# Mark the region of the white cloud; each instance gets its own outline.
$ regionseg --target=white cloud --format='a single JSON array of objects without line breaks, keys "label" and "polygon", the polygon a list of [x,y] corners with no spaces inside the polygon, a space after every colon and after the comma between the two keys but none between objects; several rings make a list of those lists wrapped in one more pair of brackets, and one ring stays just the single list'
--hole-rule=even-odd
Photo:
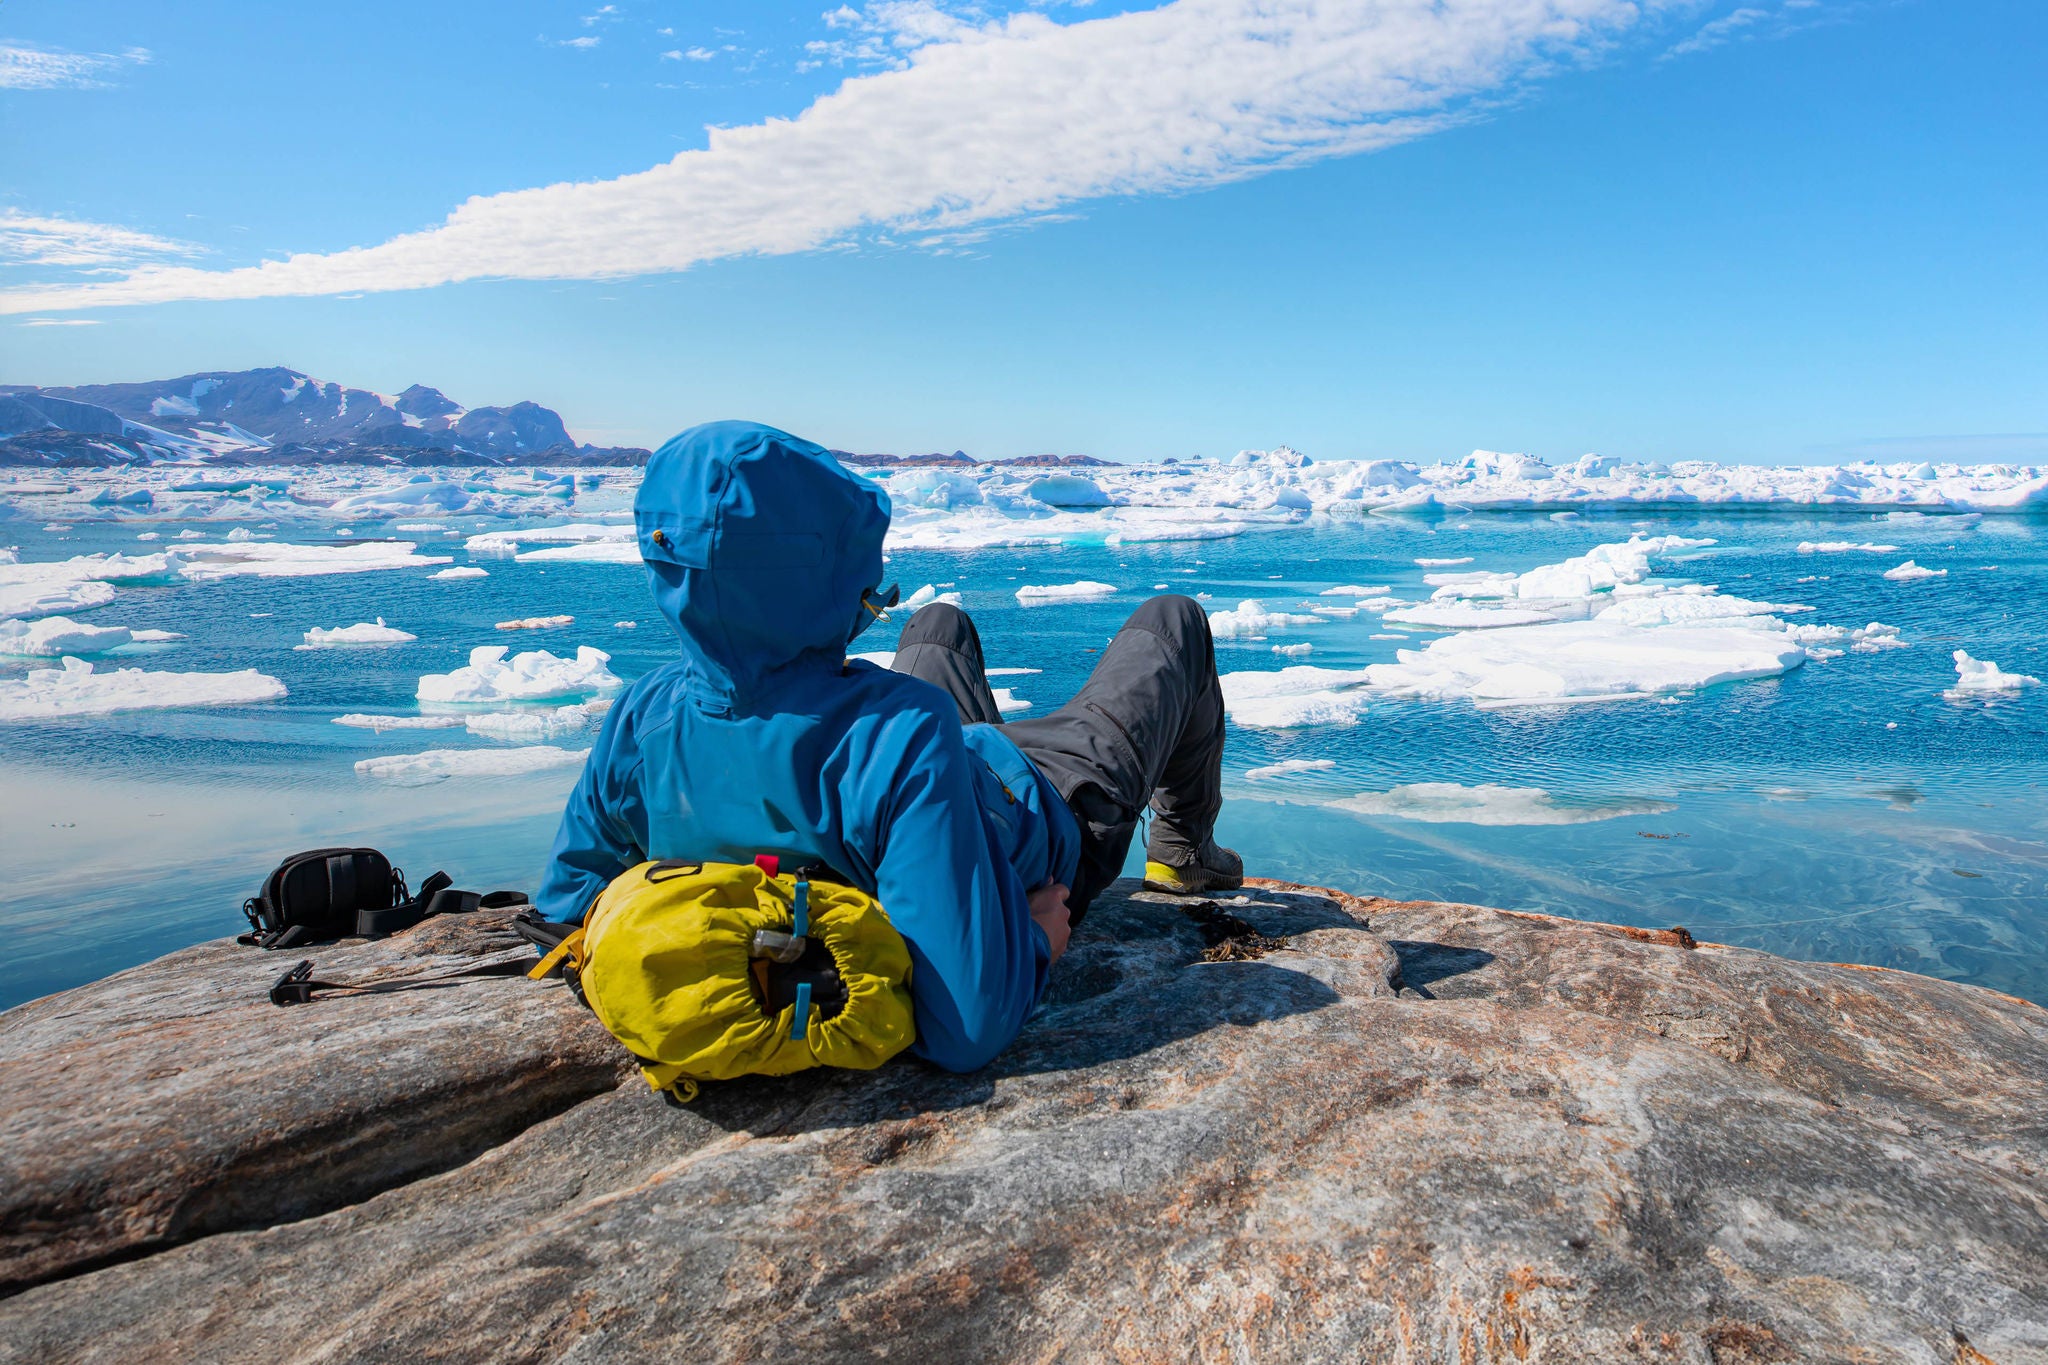
[{"label": "white cloud", "polygon": [[671,272],[725,257],[810,251],[863,234],[941,234],[1017,220],[1099,196],[1184,192],[1410,140],[1468,116],[1527,81],[1601,54],[1664,0],[1179,0],[1157,8],[1064,25],[1033,11],[973,26],[920,3],[879,4],[855,15],[903,45],[903,67],[852,78],[795,117],[707,131],[707,144],[641,173],[470,198],[439,225],[373,245],[225,270],[151,264],[117,280],[24,287],[0,294],[0,313],[44,312],[105,305],[412,289],[483,278],[588,279]]},{"label": "white cloud", "polygon": [[582,49],[589,49],[598,46],[601,42],[601,38],[594,36],[583,36],[558,41],[556,45]]},{"label": "white cloud", "polygon": [[1778,8],[1745,6],[1706,23],[1691,37],[1671,47],[1663,56],[1670,58],[1707,51],[1734,41],[1762,36],[1782,37],[1823,20],[1820,0],[1784,0]]},{"label": "white cloud", "polygon": [[0,210],[0,261],[79,268],[132,268],[144,262],[168,256],[190,257],[200,254],[200,248],[190,244],[110,225],[25,214],[17,210]]},{"label": "white cloud", "polygon": [[14,324],[21,327],[62,327],[103,325],[100,319],[31,317]]},{"label": "white cloud", "polygon": [[124,66],[148,64],[153,55],[144,48],[129,48],[118,54],[70,52],[12,45],[0,45],[0,89],[100,88],[111,83],[101,77]]}]

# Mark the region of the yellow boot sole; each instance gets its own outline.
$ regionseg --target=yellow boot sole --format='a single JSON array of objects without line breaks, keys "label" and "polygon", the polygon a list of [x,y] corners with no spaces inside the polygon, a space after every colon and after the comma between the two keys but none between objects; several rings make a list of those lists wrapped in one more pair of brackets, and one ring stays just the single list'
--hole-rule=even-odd
[{"label": "yellow boot sole", "polygon": [[1181,868],[1149,860],[1145,863],[1143,883],[1146,889],[1167,894],[1180,895],[1197,895],[1213,890],[1236,889],[1242,885],[1241,878],[1233,879],[1216,876],[1199,867]]}]

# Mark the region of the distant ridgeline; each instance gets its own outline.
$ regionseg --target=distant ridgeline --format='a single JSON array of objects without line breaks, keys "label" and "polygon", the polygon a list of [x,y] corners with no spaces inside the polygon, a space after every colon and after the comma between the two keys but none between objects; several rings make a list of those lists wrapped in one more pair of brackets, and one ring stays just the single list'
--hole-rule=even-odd
[{"label": "distant ridgeline", "polygon": [[[638,466],[650,457],[647,449],[576,444],[556,412],[532,402],[466,409],[432,388],[416,384],[395,397],[318,380],[286,367],[236,372],[211,372],[152,382],[43,388],[0,384],[0,466],[109,467],[162,463],[262,466],[325,464],[425,466],[461,465]],[[872,465],[975,464],[963,454],[901,457],[837,452],[849,463]],[[1085,456],[1040,455],[1008,463],[1045,465],[1105,463]]]}]

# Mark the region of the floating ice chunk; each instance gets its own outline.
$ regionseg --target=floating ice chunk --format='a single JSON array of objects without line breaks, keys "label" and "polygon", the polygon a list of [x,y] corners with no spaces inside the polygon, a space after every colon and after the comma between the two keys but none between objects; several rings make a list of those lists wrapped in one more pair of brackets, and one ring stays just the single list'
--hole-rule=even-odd
[{"label": "floating ice chunk", "polygon": [[1947,569],[1930,569],[1919,565],[1913,560],[1909,559],[1900,565],[1885,571],[1882,576],[1891,581],[1916,581],[1946,575]]},{"label": "floating ice chunk", "polygon": [[86,610],[104,605],[114,599],[117,590],[105,581],[88,580],[84,581],[49,583],[8,583],[0,580],[0,617],[34,617]]},{"label": "floating ice chunk", "polygon": [[927,584],[918,589],[900,603],[900,607],[913,613],[918,609],[935,601],[957,606],[962,602],[961,594],[956,591],[940,592],[935,585]]},{"label": "floating ice chunk", "polygon": [[294,648],[302,651],[329,647],[363,645],[382,645],[414,642],[418,636],[399,629],[388,627],[381,615],[373,623],[360,623],[349,626],[325,629],[316,627],[306,630],[304,637],[305,643]]},{"label": "floating ice chunk", "polygon": [[1247,638],[1261,636],[1270,631],[1276,631],[1298,626],[1323,624],[1322,618],[1315,614],[1293,614],[1268,610],[1262,601],[1248,599],[1240,601],[1236,609],[1213,612],[1209,618],[1212,634],[1218,638]]},{"label": "floating ice chunk", "polygon": [[1901,638],[1899,627],[1873,622],[1855,629],[1829,625],[1792,624],[1785,627],[1786,636],[1804,647],[1812,660],[1824,660],[1841,657],[1845,652],[1870,653],[1908,647],[1908,643]]},{"label": "floating ice chunk", "polygon": [[126,627],[98,627],[77,622],[63,616],[50,616],[33,623],[21,620],[0,620],[0,655],[19,657],[53,657],[102,653],[130,643],[134,636]]},{"label": "floating ice chunk", "polygon": [[1621,622],[1632,626],[1651,627],[1812,611],[1811,607],[1795,604],[1775,604],[1716,594],[1672,592],[1623,598],[1597,612],[1595,620]]},{"label": "floating ice chunk", "polygon": [[403,533],[427,533],[444,532],[451,529],[446,523],[431,521],[405,522],[394,523],[393,530]]},{"label": "floating ice chunk", "polygon": [[991,678],[998,677],[1035,675],[1041,673],[1042,669],[1025,667],[997,667],[984,669],[985,676]]},{"label": "floating ice chunk", "polygon": [[1247,780],[1255,781],[1268,780],[1297,773],[1330,770],[1336,766],[1333,759],[1288,759],[1246,770],[1244,775]]},{"label": "floating ice chunk", "polygon": [[188,528],[177,533],[176,539],[184,541],[205,539],[206,532],[194,528]]},{"label": "floating ice chunk", "polygon": [[1951,697],[2014,692],[2041,685],[2041,680],[2032,676],[2007,672],[1991,661],[1975,659],[1964,650],[1956,649],[1952,655],[1958,675],[1957,682],[1947,695]]},{"label": "floating ice chunk", "polygon": [[1796,547],[1799,554],[1859,552],[1886,553],[1897,551],[1899,546],[1866,542],[1836,541],[1802,542]]},{"label": "floating ice chunk", "polygon": [[236,577],[272,578],[327,575],[387,570],[447,564],[450,557],[417,554],[415,543],[403,541],[367,541],[346,546],[248,543],[202,547],[180,552],[179,572],[190,581],[204,582]]},{"label": "floating ice chunk", "polygon": [[606,713],[612,704],[608,698],[565,705],[553,709],[507,712],[493,712],[467,717],[465,722],[468,732],[489,738],[516,743],[537,743],[558,739],[584,730]]},{"label": "floating ice chunk", "polygon": [[137,629],[131,631],[131,641],[135,643],[167,643],[185,639],[188,637],[183,633],[157,629]]},{"label": "floating ice chunk", "polygon": [[480,646],[471,651],[468,665],[446,674],[422,675],[415,693],[420,701],[451,703],[541,700],[614,691],[624,683],[608,669],[609,654],[589,646],[579,647],[573,659],[564,659],[545,651],[522,652],[506,662],[507,646]]},{"label": "floating ice chunk", "polygon": [[1303,657],[1312,653],[1314,648],[1313,644],[1306,642],[1271,646],[1271,650],[1274,654],[1290,657]]},{"label": "floating ice chunk", "polygon": [[1519,825],[1559,825],[1589,823],[1623,816],[1664,814],[1676,808],[1669,802],[1641,799],[1582,804],[1559,802],[1544,789],[1506,786],[1488,783],[1468,787],[1451,781],[1398,785],[1385,792],[1368,792],[1328,803],[1331,807],[1373,816],[1391,816],[1412,821],[1500,826]]},{"label": "floating ice chunk", "polygon": [[1551,622],[1556,619],[1551,613],[1527,608],[1492,607],[1460,602],[1414,605],[1384,613],[1382,620],[1437,629],[1484,629],[1531,625]]},{"label": "floating ice chunk", "polygon": [[499,630],[538,630],[564,627],[573,624],[575,618],[571,615],[554,615],[512,619],[496,623],[495,628]]},{"label": "floating ice chunk", "polygon": [[424,730],[462,728],[465,723],[464,717],[449,715],[418,715],[398,716],[362,713],[349,713],[333,718],[333,723],[354,728],[363,728],[375,731],[414,729]]},{"label": "floating ice chunk", "polygon": [[1011,688],[993,688],[992,692],[1000,714],[1006,715],[1018,713],[1032,709],[1033,704],[1029,701],[1016,697]]},{"label": "floating ice chunk", "polygon": [[425,785],[455,777],[516,776],[554,769],[580,766],[588,756],[589,749],[565,750],[554,746],[536,745],[509,749],[443,749],[359,760],[354,766],[358,775],[405,786]]},{"label": "floating ice chunk", "polygon": [[1473,557],[1424,557],[1416,558],[1413,562],[1417,565],[1423,567],[1448,567],[1473,563]]},{"label": "floating ice chunk", "polygon": [[246,527],[235,527],[226,534],[225,540],[232,543],[245,543],[258,539],[257,534]]},{"label": "floating ice chunk", "polygon": [[161,539],[160,532],[149,531],[147,532],[139,533],[136,538],[138,541],[153,542]]},{"label": "floating ice chunk", "polygon": [[1393,633],[1372,633],[1368,638],[1374,641],[1399,641],[1411,639],[1409,635]]},{"label": "floating ice chunk", "polygon": [[1359,688],[1370,678],[1368,670],[1342,670],[1308,666],[1291,666],[1277,671],[1224,673],[1220,680],[1227,715],[1237,725],[1254,728],[1282,729],[1325,724],[1350,726],[1369,705],[1372,698]]},{"label": "floating ice chunk", "polygon": [[1111,499],[1095,481],[1083,476],[1071,474],[1056,474],[1034,480],[1025,491],[1027,496],[1047,505],[1058,507],[1099,507],[1109,505]]},{"label": "floating ice chunk", "polygon": [[1398,650],[1399,663],[1371,665],[1367,670],[1373,690],[1427,699],[1470,699],[1485,705],[1635,698],[1784,673],[1806,661],[1805,650],[1780,630],[1743,625],[1686,625],[1644,629],[1616,621],[1591,620],[1467,632],[1433,641],[1425,650]]},{"label": "floating ice chunk", "polygon": [[1015,595],[1018,601],[1026,605],[1064,601],[1092,599],[1112,595],[1120,590],[1116,586],[1088,580],[1058,585],[1027,585],[1017,589]]},{"label": "floating ice chunk", "polygon": [[138,710],[255,703],[279,699],[287,695],[283,682],[252,669],[224,673],[148,671],[130,668],[95,673],[94,664],[66,656],[60,668],[32,669],[24,680],[0,682],[0,720],[26,720]]},{"label": "floating ice chunk", "polygon": [[614,623],[614,629],[621,630],[632,630],[637,629],[637,621],[629,620],[622,620]]},{"label": "floating ice chunk", "polygon": [[494,531],[470,536],[465,542],[465,548],[472,556],[511,557],[519,554],[524,546],[537,545],[573,550],[597,547],[592,557],[601,561],[623,554],[621,562],[638,562],[636,528],[631,524],[573,523],[566,525]]},{"label": "floating ice chunk", "polygon": [[456,566],[438,571],[427,577],[438,580],[455,580],[476,579],[488,576],[488,571],[482,568],[473,566]]},{"label": "floating ice chunk", "polygon": [[1342,585],[1323,590],[1317,595],[1325,597],[1334,597],[1345,596],[1359,598],[1380,596],[1391,592],[1391,586],[1374,586]]}]

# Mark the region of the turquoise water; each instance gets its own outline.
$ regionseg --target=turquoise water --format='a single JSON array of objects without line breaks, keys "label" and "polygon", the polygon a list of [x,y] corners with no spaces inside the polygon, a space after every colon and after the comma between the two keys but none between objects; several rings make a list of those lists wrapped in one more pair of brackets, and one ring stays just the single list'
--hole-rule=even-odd
[{"label": "turquoise water", "polygon": [[[1245,854],[1249,871],[1396,897],[1453,899],[1656,927],[1683,924],[1699,937],[1805,957],[1907,968],[2048,1001],[2048,688],[1989,703],[1947,701],[1956,647],[2015,672],[2048,676],[2048,521],[2025,519],[1633,513],[1558,521],[1540,514],[1475,514],[1439,521],[1398,518],[1174,544],[895,553],[890,569],[905,588],[952,584],[980,625],[992,665],[1043,670],[994,680],[1043,709],[1069,696],[1122,618],[1161,582],[1228,607],[1247,597],[1295,610],[1331,584],[1386,584],[1407,599],[1428,596],[1415,557],[1472,557],[1472,569],[1524,570],[1642,531],[1713,537],[1720,544],[1659,569],[1719,585],[1724,594],[1816,607],[1799,622],[1898,625],[1911,648],[1810,663],[1780,678],[1725,684],[1664,701],[1480,710],[1465,702],[1376,700],[1356,726],[1229,733],[1222,837]],[[181,670],[256,668],[284,680],[291,694],[275,704],[0,723],[0,915],[11,951],[0,965],[0,1008],[241,928],[240,903],[282,853],[323,844],[372,843],[418,877],[440,866],[474,887],[534,887],[572,770],[401,789],[356,775],[356,759],[433,748],[501,747],[460,730],[371,732],[331,724],[344,711],[410,714],[418,676],[459,667],[473,645],[606,650],[628,680],[668,658],[669,642],[635,566],[485,560],[488,579],[437,583],[420,570],[134,588],[79,619],[184,632],[178,645],[103,663]],[[1568,808],[1671,808],[1571,824],[1432,823],[1334,808],[1328,802],[1417,782],[1540,788]],[[1434,637],[1363,615],[1263,641],[1218,642],[1223,670],[1381,663]],[[166,541],[138,546],[134,526],[80,524],[61,534],[10,522],[3,537],[28,561],[162,548],[185,523],[150,523]],[[382,617],[421,638],[409,645],[299,652],[304,630]],[[1116,597],[1022,609],[1015,588],[1086,579],[1119,585]],[[1800,540],[1882,540],[1898,554],[1797,554]],[[1888,583],[1880,572],[1908,556],[1949,572],[1925,583]],[[498,633],[496,620],[573,614],[575,625],[545,632]],[[1245,770],[1289,759],[1327,760],[1332,767],[1250,782]],[[1272,642],[1312,641],[1309,659],[1275,658]],[[888,649],[895,628],[882,625],[858,647]]]}]

